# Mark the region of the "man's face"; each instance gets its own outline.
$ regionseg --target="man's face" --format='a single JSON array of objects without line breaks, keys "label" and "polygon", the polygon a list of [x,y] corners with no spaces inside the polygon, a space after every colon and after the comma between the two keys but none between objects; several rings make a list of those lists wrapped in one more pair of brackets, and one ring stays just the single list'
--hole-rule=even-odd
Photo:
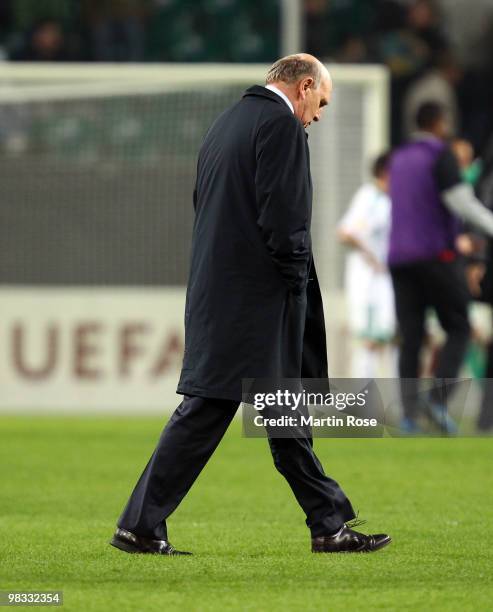
[{"label": "man's face", "polygon": [[304,99],[304,105],[302,106],[300,119],[305,127],[309,126],[312,121],[320,121],[324,109],[330,102],[332,94],[332,83],[330,77],[328,75],[324,75],[317,89],[313,88],[313,84],[309,87],[303,89]]},{"label": "man's face", "polygon": [[386,169],[378,178],[378,182],[381,189],[383,191],[386,193],[390,192],[389,191],[389,173]]},{"label": "man's face", "polygon": [[442,139],[447,140],[451,136],[453,131],[451,122],[448,115],[444,115],[439,123],[439,135]]},{"label": "man's face", "polygon": [[63,34],[59,25],[55,22],[47,22],[37,29],[33,36],[33,45],[39,52],[48,56],[57,52],[61,47],[63,43]]}]

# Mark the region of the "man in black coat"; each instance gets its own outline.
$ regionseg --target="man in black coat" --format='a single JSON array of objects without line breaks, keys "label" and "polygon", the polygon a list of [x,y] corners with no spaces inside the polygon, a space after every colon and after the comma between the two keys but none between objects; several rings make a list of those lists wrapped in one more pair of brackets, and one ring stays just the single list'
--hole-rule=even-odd
[{"label": "man in black coat", "polygon": [[[269,69],[265,87],[251,86],[240,100],[218,117],[207,133],[199,154],[194,204],[196,214],[192,244],[192,257],[185,312],[185,351],[178,392],[185,397],[165,427],[157,447],[126,505],[111,544],[128,552],[179,554],[167,541],[166,519],[182,500],[219,443],[242,400],[243,379],[328,378],[322,301],[312,256],[310,232],[312,193],[307,140],[304,128],[318,120],[331,97],[333,83],[325,67],[311,55],[299,54],[280,59]],[[326,475],[313,451],[311,437],[268,438],[275,465],[288,482],[305,513],[314,552],[373,551],[391,542],[386,535],[367,536],[352,530],[346,523],[354,518],[353,508],[338,484]]]}]

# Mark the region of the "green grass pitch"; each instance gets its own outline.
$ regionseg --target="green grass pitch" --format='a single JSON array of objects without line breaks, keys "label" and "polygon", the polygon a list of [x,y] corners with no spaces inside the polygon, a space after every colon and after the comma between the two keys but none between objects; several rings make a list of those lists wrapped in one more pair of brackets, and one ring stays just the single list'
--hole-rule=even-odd
[{"label": "green grass pitch", "polygon": [[0,417],[0,590],[63,590],[65,610],[198,610],[398,610],[493,610],[493,505],[493,439],[432,439],[316,440],[315,446],[327,472],[341,483],[371,531],[388,531],[395,541],[386,549],[371,555],[311,555],[304,517],[282,477],[274,469],[266,440],[241,438],[240,424],[235,422],[191,492],[168,522],[172,544],[195,553],[190,559],[125,554],[107,545],[117,518],[160,433],[165,418],[29,417]]}]

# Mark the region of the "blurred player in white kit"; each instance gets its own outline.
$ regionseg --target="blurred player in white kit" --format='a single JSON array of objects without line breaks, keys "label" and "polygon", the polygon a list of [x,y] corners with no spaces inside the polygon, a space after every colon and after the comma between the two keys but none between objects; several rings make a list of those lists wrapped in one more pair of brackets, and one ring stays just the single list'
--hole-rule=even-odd
[{"label": "blurred player in white kit", "polygon": [[395,377],[396,373],[396,350],[394,343],[396,324],[393,288],[391,278],[386,265],[390,227],[391,202],[388,193],[388,166],[390,154],[386,153],[379,156],[375,161],[372,168],[373,180],[361,186],[354,196],[347,211],[338,225],[338,235],[340,240],[351,248],[351,252],[346,256],[345,287],[350,330],[356,341],[352,353],[351,376],[357,378],[371,378],[379,376]]}]

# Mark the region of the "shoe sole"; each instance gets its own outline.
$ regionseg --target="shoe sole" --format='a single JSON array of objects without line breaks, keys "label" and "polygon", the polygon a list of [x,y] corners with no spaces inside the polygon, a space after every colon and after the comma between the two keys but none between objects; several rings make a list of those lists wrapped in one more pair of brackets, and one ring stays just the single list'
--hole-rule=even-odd
[{"label": "shoe sole", "polygon": [[[144,551],[134,546],[130,543],[121,540],[113,537],[109,544],[114,547],[124,552],[132,554],[139,554],[160,555],[160,553],[153,551]],[[175,552],[175,553],[163,556],[192,556],[192,553],[188,552]]]},{"label": "shoe sole", "polygon": [[317,554],[353,554],[357,553],[362,554],[374,552],[380,550],[390,544],[393,541],[389,535],[386,539],[382,540],[379,544],[375,546],[370,550],[366,549],[347,551],[312,551],[312,553]]}]

